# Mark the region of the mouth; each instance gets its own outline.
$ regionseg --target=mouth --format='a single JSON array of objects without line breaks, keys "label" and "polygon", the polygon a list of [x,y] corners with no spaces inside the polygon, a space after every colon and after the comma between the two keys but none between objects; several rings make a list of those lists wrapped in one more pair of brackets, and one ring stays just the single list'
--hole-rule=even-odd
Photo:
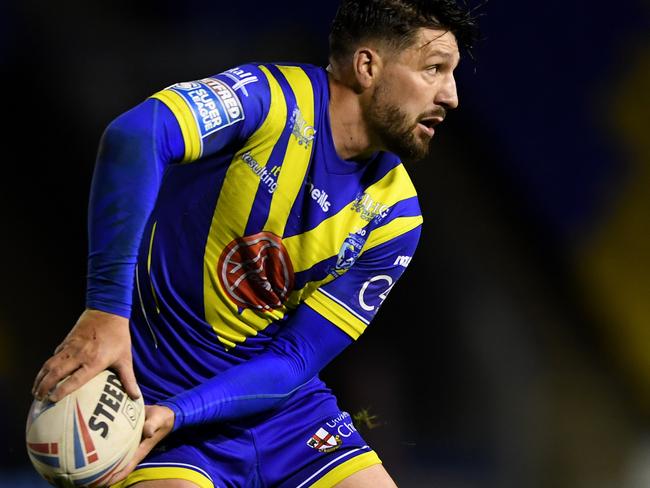
[{"label": "mouth", "polygon": [[442,117],[428,117],[418,121],[418,126],[428,137],[433,138],[435,131],[435,127],[439,124],[444,120]]}]

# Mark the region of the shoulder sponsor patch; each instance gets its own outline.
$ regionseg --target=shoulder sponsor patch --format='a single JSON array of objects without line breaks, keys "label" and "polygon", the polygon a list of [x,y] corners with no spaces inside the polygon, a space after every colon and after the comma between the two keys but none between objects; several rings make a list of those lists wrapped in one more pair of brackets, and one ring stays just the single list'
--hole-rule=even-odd
[{"label": "shoulder sponsor patch", "polygon": [[244,111],[241,103],[233,89],[221,80],[214,78],[207,78],[196,81],[180,83],[173,85],[169,88],[180,95],[186,102],[194,115],[201,138],[204,138],[213,133],[245,119]]}]

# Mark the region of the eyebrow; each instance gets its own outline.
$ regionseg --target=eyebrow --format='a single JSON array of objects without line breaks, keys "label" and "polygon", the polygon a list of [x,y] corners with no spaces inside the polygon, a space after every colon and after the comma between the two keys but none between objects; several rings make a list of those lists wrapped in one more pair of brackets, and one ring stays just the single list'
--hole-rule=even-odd
[{"label": "eyebrow", "polygon": [[446,51],[438,50],[440,49],[436,49],[426,54],[428,55],[426,56],[438,56],[446,58],[450,58],[452,57],[450,53]]}]

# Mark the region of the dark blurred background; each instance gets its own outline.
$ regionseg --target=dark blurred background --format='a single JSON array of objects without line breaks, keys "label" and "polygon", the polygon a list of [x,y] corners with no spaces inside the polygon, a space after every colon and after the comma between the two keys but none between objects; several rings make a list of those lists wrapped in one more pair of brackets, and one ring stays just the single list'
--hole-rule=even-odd
[{"label": "dark blurred background", "polygon": [[[365,409],[377,416],[375,428],[359,427],[401,487],[488,488],[649,488],[650,484],[650,1],[557,0],[514,2],[491,0],[480,9],[484,40],[464,59],[457,75],[462,107],[438,130],[430,158],[410,167],[420,197],[426,223],[421,244],[411,266],[366,334],[322,374],[339,395],[341,406],[352,413]],[[327,64],[327,33],[337,2],[172,2],[168,1],[48,2],[10,0],[0,3],[0,58],[4,118],[0,218],[3,261],[0,322],[0,487],[45,487],[31,468],[24,447],[24,427],[34,375],[78,317],[84,305],[87,200],[96,150],[103,128],[117,115],[169,84],[208,76],[247,61],[293,61]]]}]

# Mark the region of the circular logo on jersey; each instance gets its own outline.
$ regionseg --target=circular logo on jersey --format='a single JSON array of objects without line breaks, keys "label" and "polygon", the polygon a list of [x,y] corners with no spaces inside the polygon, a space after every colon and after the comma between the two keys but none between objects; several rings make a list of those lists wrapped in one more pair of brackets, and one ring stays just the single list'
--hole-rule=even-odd
[{"label": "circular logo on jersey", "polygon": [[231,300],[241,308],[249,308],[263,311],[279,308],[288,298],[294,284],[294,274],[292,265],[289,255],[280,238],[270,232],[262,232],[254,235],[235,239],[223,250],[218,263],[218,274],[223,288]]},{"label": "circular logo on jersey", "polygon": [[197,89],[201,87],[200,83],[194,82],[183,82],[172,85],[172,88],[180,89],[181,90],[188,91]]}]

